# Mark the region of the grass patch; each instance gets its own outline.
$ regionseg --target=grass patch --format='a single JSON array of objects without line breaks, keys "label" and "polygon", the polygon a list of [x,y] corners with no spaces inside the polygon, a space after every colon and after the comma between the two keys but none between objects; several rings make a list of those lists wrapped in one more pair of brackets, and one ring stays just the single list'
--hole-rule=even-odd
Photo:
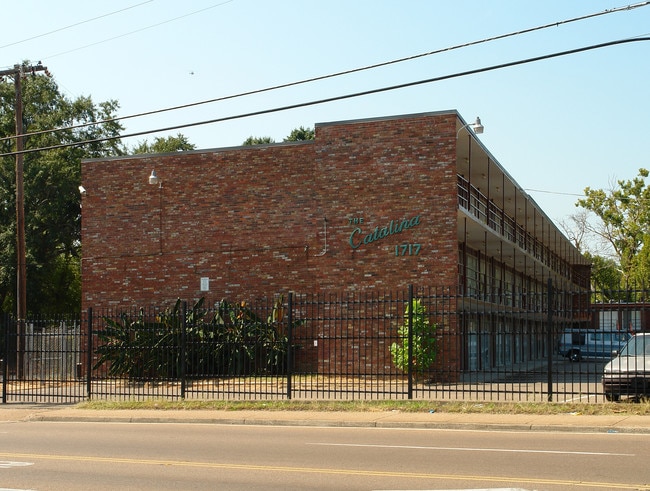
[{"label": "grass patch", "polygon": [[650,415],[650,405],[649,401],[593,404],[579,403],[546,403],[474,402],[430,401],[303,401],[297,400],[285,401],[232,401],[198,400],[171,401],[154,399],[143,401],[87,401],[74,406],[80,409],[103,410],[171,410],[268,411],[372,412],[398,411],[405,412],[428,412],[432,411],[446,413],[528,414],[550,415],[555,414],[610,415]]}]

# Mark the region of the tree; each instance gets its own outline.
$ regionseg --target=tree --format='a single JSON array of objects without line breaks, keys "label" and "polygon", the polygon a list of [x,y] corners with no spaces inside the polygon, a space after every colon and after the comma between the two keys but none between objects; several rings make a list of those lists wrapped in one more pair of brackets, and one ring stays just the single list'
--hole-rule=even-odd
[{"label": "tree", "polygon": [[265,136],[267,137],[256,137],[250,136],[241,144],[244,146],[249,146],[263,144],[271,144],[276,142],[271,137]]},{"label": "tree", "polygon": [[[27,309],[29,313],[58,313],[79,311],[80,305],[80,196],[79,192],[81,160],[123,154],[125,149],[117,137],[123,128],[117,121],[32,135],[25,138],[25,150],[61,145],[65,145],[60,148],[24,154],[24,188],[27,273]],[[82,97],[72,100],[61,94],[54,80],[42,75],[24,77],[22,87],[25,134],[113,119],[119,106],[115,100],[95,104],[90,97]],[[0,310],[14,312],[16,285],[15,170],[15,156],[0,157],[0,267]],[[15,136],[15,122],[14,113],[15,93],[13,80],[0,81],[0,138]],[[0,140],[0,149],[4,154],[15,150],[14,139]],[[115,138],[108,141],[96,141],[82,145],[73,145],[78,142],[101,139],[107,137]]]},{"label": "tree", "polygon": [[621,180],[617,182],[618,187],[609,191],[585,189],[586,198],[578,200],[577,205],[594,213],[600,220],[600,226],[592,228],[593,232],[611,246],[615,259],[619,265],[622,277],[623,287],[637,283],[647,284],[650,277],[646,275],[650,268],[649,255],[646,245],[650,248],[650,231],[648,226],[650,222],[650,188],[646,187],[645,180],[649,175],[648,170],[641,168],[637,178],[625,181]]},{"label": "tree", "polygon": [[594,225],[592,221],[593,213],[583,208],[578,212],[569,216],[567,220],[560,221],[560,225],[566,236],[591,264],[591,273],[590,284],[596,295],[595,300],[602,301],[618,300],[622,284],[622,275],[618,264],[611,254],[611,247],[602,237],[600,230],[602,226]]},{"label": "tree", "polygon": [[591,238],[591,226],[589,222],[589,217],[591,213],[584,209],[569,216],[567,220],[562,220],[559,224],[565,235],[569,240],[580,252],[584,252],[590,249],[589,239]]},{"label": "tree", "polygon": [[[315,136],[315,132],[313,128],[306,128],[302,126],[294,128],[288,136],[283,139],[283,142],[296,141],[303,141],[314,140]],[[250,136],[243,142],[242,146],[248,146],[262,144],[269,144],[276,143],[274,139],[268,136],[264,137],[256,137]]]},{"label": "tree", "polygon": [[301,125],[299,128],[295,128],[283,141],[300,141],[315,140],[315,134],[314,129],[310,128],[305,128]]},{"label": "tree", "polygon": [[592,255],[588,252],[583,255],[591,262],[591,287],[597,295],[597,300],[604,302],[620,299],[622,275],[617,263],[612,259],[596,255]]},{"label": "tree", "polygon": [[196,149],[196,145],[189,143],[187,137],[179,133],[175,136],[168,136],[167,138],[157,137],[155,138],[153,143],[149,144],[146,140],[141,142],[131,150],[131,153],[136,154],[161,153],[167,153],[187,151]]}]

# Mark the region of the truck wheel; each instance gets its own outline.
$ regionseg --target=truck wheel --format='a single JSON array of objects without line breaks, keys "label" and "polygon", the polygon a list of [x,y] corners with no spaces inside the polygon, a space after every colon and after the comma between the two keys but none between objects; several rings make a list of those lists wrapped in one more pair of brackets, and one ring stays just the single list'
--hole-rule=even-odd
[{"label": "truck wheel", "polygon": [[572,350],[569,354],[568,357],[570,362],[580,362],[581,360],[581,358],[580,351],[576,350]]}]

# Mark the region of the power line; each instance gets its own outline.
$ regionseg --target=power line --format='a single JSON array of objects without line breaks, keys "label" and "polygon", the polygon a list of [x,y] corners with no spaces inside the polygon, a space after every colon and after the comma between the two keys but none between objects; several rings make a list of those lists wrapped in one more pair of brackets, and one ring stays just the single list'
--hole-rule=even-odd
[{"label": "power line", "polygon": [[579,197],[583,197],[587,196],[584,193],[580,194],[574,193],[558,192],[545,190],[529,189],[524,189],[525,191],[530,192],[545,193],[547,194],[562,195]]},{"label": "power line", "polygon": [[92,18],[72,24],[38,35],[34,36],[18,41],[13,42],[2,46],[0,48],[1,49],[9,47],[29,41],[43,37],[87,23],[119,13],[141,6],[147,3],[150,3],[154,0],[148,0],[138,4],[118,10]]},{"label": "power line", "polygon": [[244,118],[333,102],[369,95],[452,79],[496,70],[560,57],[617,45],[645,41],[650,41],[650,37],[637,37],[607,42],[574,49],[486,67],[422,80],[374,89],[338,96],[279,107],[197,122],[171,126],[152,130],[148,130],[122,135],[105,137],[77,142],[24,150],[20,152],[1,153],[0,157],[11,156],[20,153],[34,153],[40,151],[51,150],[127,138],[209,124]]},{"label": "power line", "polygon": [[[209,104],[286,88],[350,74],[400,63],[455,50],[528,33],[603,15],[634,9],[650,5],[650,0],[624,7],[620,7],[539,26],[460,44],[427,52],[356,68],[301,80],[221,97],[134,114],[120,117],[59,128],[38,131],[24,134],[23,136],[32,136],[80,128],[152,115]],[[1,137],[0,142],[9,139],[15,138],[15,136]],[[207,8],[213,8],[222,4],[218,4]]]},{"label": "power line", "polygon": [[70,50],[51,55],[44,59],[49,59],[67,54],[87,48],[125,37],[134,34],[166,24],[187,17],[197,14],[222,5],[233,2],[235,0],[227,0],[220,3],[195,11],[170,19],[129,32],[110,38],[99,41]]}]

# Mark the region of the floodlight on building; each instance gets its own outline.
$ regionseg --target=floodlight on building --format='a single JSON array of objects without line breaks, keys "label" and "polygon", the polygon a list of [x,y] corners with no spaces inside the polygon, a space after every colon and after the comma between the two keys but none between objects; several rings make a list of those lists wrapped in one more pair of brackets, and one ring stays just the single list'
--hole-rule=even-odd
[{"label": "floodlight on building", "polygon": [[474,132],[476,134],[482,134],[484,131],[484,126],[483,126],[479,117],[476,117],[476,121],[472,123],[468,123],[462,126],[457,132],[457,139],[461,130],[465,128],[471,128]]},{"label": "floodlight on building", "polygon": [[484,130],[484,126],[483,126],[479,117],[477,117],[474,123],[473,123],[469,125],[473,130],[476,134],[482,134]]},{"label": "floodlight on building", "polygon": [[160,180],[158,176],[157,175],[155,170],[152,170],[151,174],[149,177],[149,184],[153,185],[161,183],[160,182]]},{"label": "floodlight on building", "polygon": [[155,170],[152,171],[148,179],[149,185],[158,185],[159,191],[159,229],[158,227],[159,232],[160,254],[163,254],[163,192],[162,179],[158,177]]}]

